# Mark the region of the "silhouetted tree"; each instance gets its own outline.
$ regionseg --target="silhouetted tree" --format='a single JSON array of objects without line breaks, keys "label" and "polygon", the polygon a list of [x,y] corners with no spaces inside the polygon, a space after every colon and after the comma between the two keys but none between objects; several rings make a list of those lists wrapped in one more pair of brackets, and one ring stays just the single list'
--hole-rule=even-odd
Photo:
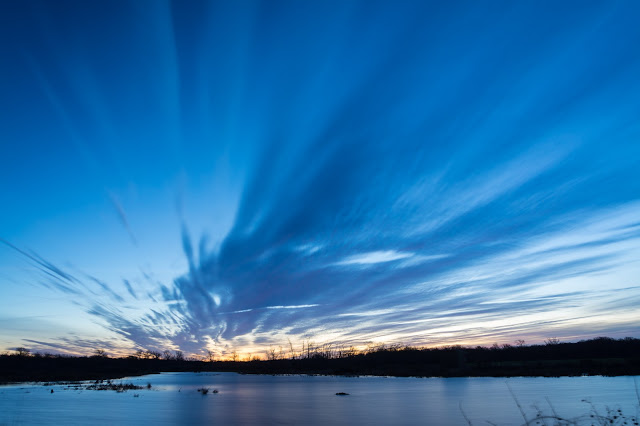
[{"label": "silhouetted tree", "polygon": [[274,347],[270,347],[267,352],[267,356],[268,360],[275,360],[277,359],[277,355],[276,350]]},{"label": "silhouetted tree", "polygon": [[94,356],[97,357],[107,357],[107,354],[105,350],[99,348],[94,350]]},{"label": "silhouetted tree", "polygon": [[292,342],[291,342],[290,338],[287,338],[289,346],[290,354],[290,359],[295,359],[295,353]]},{"label": "silhouetted tree", "polygon": [[19,347],[15,348],[17,355],[22,356],[28,356],[31,354],[30,350],[24,347]]}]

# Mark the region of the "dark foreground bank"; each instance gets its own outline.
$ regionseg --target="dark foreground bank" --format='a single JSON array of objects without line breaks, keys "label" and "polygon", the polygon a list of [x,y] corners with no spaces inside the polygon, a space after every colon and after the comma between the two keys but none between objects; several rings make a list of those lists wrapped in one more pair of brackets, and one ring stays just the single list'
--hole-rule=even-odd
[{"label": "dark foreground bank", "polygon": [[379,348],[362,353],[349,354],[338,357],[319,352],[292,359],[274,359],[266,361],[206,361],[175,359],[152,359],[139,357],[111,358],[101,356],[83,357],[31,354],[0,355],[0,383],[31,381],[64,381],[110,379],[163,372],[204,371],[225,371],[252,374],[299,374],[354,375],[469,377],[515,376],[640,375],[640,339],[630,338],[618,339],[598,338],[574,343],[553,343],[542,345],[477,347],[473,348],[453,347],[432,349],[410,348]]}]

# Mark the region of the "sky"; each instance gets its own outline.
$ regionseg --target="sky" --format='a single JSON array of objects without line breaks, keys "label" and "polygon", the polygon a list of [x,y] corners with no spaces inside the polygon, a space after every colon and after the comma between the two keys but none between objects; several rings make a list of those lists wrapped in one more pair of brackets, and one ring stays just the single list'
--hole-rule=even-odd
[{"label": "sky", "polygon": [[89,354],[98,348],[116,356],[140,350],[179,350],[194,356],[213,351],[218,357],[260,355],[272,348],[309,342],[360,347],[384,343],[423,346],[501,344],[521,339],[533,345],[553,336],[567,342],[596,337],[640,337],[640,21],[638,1],[300,1],[25,0],[0,2],[0,352],[23,346],[39,352]]}]

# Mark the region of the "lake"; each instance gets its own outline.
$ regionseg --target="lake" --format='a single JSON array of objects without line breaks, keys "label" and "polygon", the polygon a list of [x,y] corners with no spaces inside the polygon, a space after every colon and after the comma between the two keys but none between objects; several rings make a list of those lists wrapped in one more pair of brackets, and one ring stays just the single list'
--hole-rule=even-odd
[{"label": "lake", "polygon": [[[640,385],[640,378],[627,377],[497,378],[426,378],[244,375],[233,373],[163,373],[113,381],[145,386],[150,382],[151,388],[124,392],[88,390],[67,385],[20,384],[0,386],[0,425],[64,425],[110,424],[133,425],[212,424],[219,425],[358,425],[468,425],[460,406],[473,425],[486,425],[488,421],[498,425],[524,425],[524,420],[510,391],[510,387],[528,417],[535,417],[535,404],[546,413],[551,413],[550,402],[558,415],[569,419],[585,415],[585,425],[591,410],[596,409],[599,414],[606,414],[608,408],[621,411],[629,417],[637,415],[638,401],[634,380]],[[198,393],[198,388],[209,388],[209,394]],[[337,392],[346,392],[347,396],[337,396]]]}]

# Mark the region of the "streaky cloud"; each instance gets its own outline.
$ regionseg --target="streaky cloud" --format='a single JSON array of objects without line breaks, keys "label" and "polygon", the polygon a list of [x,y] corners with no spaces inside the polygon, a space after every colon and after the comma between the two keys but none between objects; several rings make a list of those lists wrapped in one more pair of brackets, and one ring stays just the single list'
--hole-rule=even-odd
[{"label": "streaky cloud", "polygon": [[[542,340],[550,330],[576,340],[603,331],[640,333],[634,307],[640,296],[637,278],[640,274],[640,149],[637,116],[640,109],[638,8],[630,4],[594,2],[585,5],[513,3],[509,7],[425,2],[371,2],[359,0],[332,4],[321,2],[199,2],[103,4],[79,3],[71,12],[48,4],[2,8],[8,17],[2,31],[17,46],[2,50],[7,56],[6,100],[6,126],[0,184],[7,208],[2,210],[1,246],[27,260],[28,268],[14,273],[7,295],[25,294],[20,283],[39,284],[48,295],[58,293],[106,333],[100,340],[79,335],[29,336],[31,344],[86,352],[93,343],[114,350],[167,349],[197,354],[209,349],[225,356],[235,349],[251,352],[290,340],[362,345],[372,342],[435,344],[506,342],[519,338]],[[171,205],[177,191],[180,200],[176,219]],[[134,247],[116,239],[125,230]]]},{"label": "streaky cloud", "polygon": [[336,263],[336,265],[368,265],[395,261],[397,260],[415,257],[413,253],[398,252],[393,250],[387,250],[385,251],[375,251],[353,255],[346,258]]},{"label": "streaky cloud", "polygon": [[137,240],[130,225],[128,218],[123,207],[119,200],[114,193],[108,191],[109,198],[115,210],[122,225],[125,229],[131,239],[134,246],[138,246]]}]

